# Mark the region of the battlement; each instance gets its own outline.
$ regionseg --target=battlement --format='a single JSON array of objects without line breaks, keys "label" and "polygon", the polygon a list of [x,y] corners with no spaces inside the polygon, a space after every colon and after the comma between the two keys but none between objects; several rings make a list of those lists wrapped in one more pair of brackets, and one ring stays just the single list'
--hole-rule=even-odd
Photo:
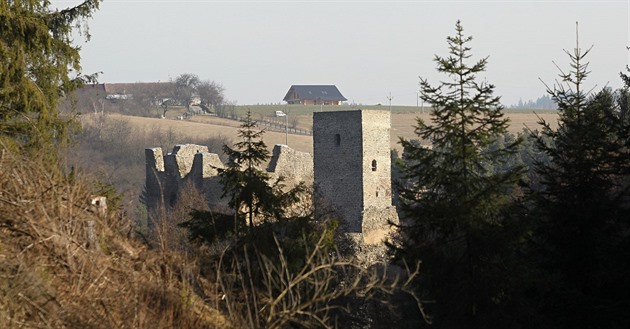
[{"label": "battlement", "polygon": [[[172,152],[165,155],[160,147],[145,149],[146,165],[146,202],[148,211],[155,211],[162,204],[169,206],[174,205],[182,188],[187,184],[192,184],[204,195],[209,206],[225,205],[227,201],[220,198],[222,191],[219,183],[218,170],[225,167],[218,154],[208,152],[208,147],[194,144],[181,144],[174,147]],[[308,153],[297,151],[285,145],[277,144],[274,148],[269,163],[263,166],[273,179],[281,176],[285,177],[288,187],[304,182],[309,185],[313,185],[313,157]]]},{"label": "battlement", "polygon": [[[343,231],[360,245],[378,246],[389,231],[389,222],[399,222],[396,210],[392,203],[390,141],[390,113],[386,111],[368,110],[354,110],[356,111],[315,112],[313,116],[313,143],[314,155],[294,150],[285,145],[275,145],[270,161],[261,168],[273,178],[284,177],[288,189],[302,182],[313,187],[322,203],[315,205],[315,210],[332,207],[341,220]],[[145,149],[146,161],[146,204],[150,215],[162,205],[169,207],[174,206],[183,187],[191,183],[204,195],[209,206],[226,208],[227,200],[221,198],[222,190],[217,170],[225,167],[218,155],[209,152],[206,146],[184,144],[175,146],[172,152],[164,155],[161,148],[149,148]],[[382,248],[370,248],[374,251]],[[313,202],[311,197],[308,202]]]}]

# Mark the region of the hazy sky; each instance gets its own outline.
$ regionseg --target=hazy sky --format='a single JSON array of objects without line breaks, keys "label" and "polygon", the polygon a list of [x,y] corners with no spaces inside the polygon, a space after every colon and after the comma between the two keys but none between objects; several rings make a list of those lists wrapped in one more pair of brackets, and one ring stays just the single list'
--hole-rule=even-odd
[{"label": "hazy sky", "polygon": [[[202,79],[215,81],[224,85],[226,97],[240,105],[280,103],[291,84],[335,84],[350,102],[361,104],[387,104],[390,91],[393,105],[416,105],[419,75],[436,84],[447,78],[436,71],[434,55],[448,56],[446,37],[454,34],[455,22],[460,18],[466,35],[474,36],[471,43],[473,59],[489,56],[487,72],[479,77],[496,86],[495,91],[506,105],[537,98],[545,94],[545,87],[539,78],[552,86],[559,72],[554,63],[564,70],[569,70],[569,58],[562,50],[572,51],[576,43],[576,21],[579,21],[579,41],[582,48],[594,46],[588,58],[590,72],[589,85],[620,87],[619,72],[624,71],[629,59],[630,1],[418,1],[309,1],[117,0],[105,0],[88,24],[93,38],[82,46],[82,62],[84,73],[102,72],[101,83],[166,81],[183,73],[195,73]],[[60,8],[80,2],[56,0],[52,3]]]}]

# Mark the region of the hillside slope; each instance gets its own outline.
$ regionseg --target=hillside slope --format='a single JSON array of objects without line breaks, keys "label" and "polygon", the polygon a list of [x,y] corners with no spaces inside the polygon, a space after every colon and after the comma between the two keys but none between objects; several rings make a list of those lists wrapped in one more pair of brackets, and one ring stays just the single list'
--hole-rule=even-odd
[{"label": "hillside slope", "polygon": [[[193,137],[214,137],[225,136],[232,140],[236,140],[237,131],[240,124],[238,121],[209,116],[194,116],[191,121],[162,119],[120,115],[120,118],[126,120],[140,130],[154,129],[158,127],[164,129],[172,129],[186,136]],[[416,118],[421,118],[426,122],[430,122],[430,116],[428,112],[422,113],[412,113],[406,112],[392,113],[391,120],[392,130],[391,128],[390,143],[391,147],[402,151],[398,142],[400,137],[411,139],[415,138],[414,127]],[[533,130],[538,128],[538,119],[542,118],[551,123],[555,128],[558,116],[556,111],[543,111],[539,113],[520,111],[507,111],[506,115],[510,120],[510,132],[515,134],[521,132],[525,126]],[[312,136],[288,134],[288,146],[300,151],[312,153]],[[285,134],[267,130],[264,139],[270,150],[276,144],[285,144]],[[312,127],[312,114],[299,115],[299,121],[303,127]]]},{"label": "hillside slope", "polygon": [[127,237],[131,232],[130,221],[119,213],[91,203],[94,191],[93,184],[83,177],[65,176],[36,161],[15,156],[3,150],[0,154],[0,328],[221,328],[230,327],[221,314],[204,303],[203,298],[212,299],[212,295],[204,293],[207,289],[192,289],[193,286],[204,286],[195,264],[175,253],[149,249]]}]

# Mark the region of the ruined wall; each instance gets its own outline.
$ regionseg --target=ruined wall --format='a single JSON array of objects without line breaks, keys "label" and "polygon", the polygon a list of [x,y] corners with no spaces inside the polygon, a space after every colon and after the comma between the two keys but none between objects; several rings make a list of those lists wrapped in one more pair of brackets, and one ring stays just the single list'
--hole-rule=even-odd
[{"label": "ruined wall", "polygon": [[390,113],[386,111],[364,110],[357,111],[323,112],[314,113],[313,124],[314,172],[317,192],[323,197],[324,201],[333,205],[341,216],[346,231],[351,234],[361,234],[359,240],[364,243],[375,244],[384,238],[388,229],[387,221],[399,222],[396,212],[391,202],[391,178],[390,135]]},{"label": "ruined wall", "polygon": [[362,111],[363,167],[362,173],[363,193],[363,208],[365,209],[370,207],[383,208],[391,206],[391,170],[390,129],[391,125],[390,120],[390,113],[387,111]]},{"label": "ruined wall", "polygon": [[[175,145],[173,152],[163,155],[162,148],[145,148],[146,168],[145,202],[150,215],[154,215],[161,204],[171,207],[175,204],[182,188],[188,184],[193,184],[204,196],[210,208],[227,208],[227,199],[221,199],[222,189],[217,169],[225,167],[217,154],[209,153],[207,147],[193,144]],[[289,189],[302,181],[309,185],[313,185],[313,160],[310,154],[294,150],[284,145],[275,145],[269,164],[264,167],[273,179],[284,176],[286,185]]]},{"label": "ruined wall", "polygon": [[273,178],[284,177],[288,186],[294,186],[302,181],[309,186],[313,186],[313,156],[309,153],[297,151],[286,145],[276,144],[272,152],[272,155],[266,170]]},{"label": "ruined wall", "polygon": [[337,112],[313,112],[313,139],[315,192],[323,198],[322,202],[327,202],[341,215],[344,228],[349,233],[362,233],[361,216],[363,200],[362,193],[362,183],[363,149],[361,119],[361,111],[341,111]]},{"label": "ruined wall", "polygon": [[[390,139],[390,113],[386,111],[367,110],[315,112],[313,116],[313,155],[294,150],[285,145],[275,145],[270,162],[260,169],[267,171],[273,179],[283,176],[288,189],[302,182],[314,187],[318,197],[316,209],[336,210],[342,220],[342,228],[359,246],[378,245],[387,235],[390,228],[387,221],[398,222],[396,210],[392,205]],[[191,181],[203,194],[210,207],[225,207],[227,201],[220,198],[222,191],[216,168],[224,167],[217,154],[209,153],[205,146],[187,144],[176,146],[171,153],[164,155],[160,148],[146,148],[147,177],[146,183],[147,206],[151,214],[162,203],[173,206],[183,186]]]}]

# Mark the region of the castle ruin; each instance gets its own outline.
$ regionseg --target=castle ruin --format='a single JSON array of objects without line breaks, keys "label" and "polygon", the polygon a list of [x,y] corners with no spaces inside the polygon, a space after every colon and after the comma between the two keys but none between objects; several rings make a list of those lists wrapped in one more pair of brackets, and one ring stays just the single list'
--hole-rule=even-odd
[{"label": "castle ruin", "polygon": [[331,203],[341,217],[344,231],[355,236],[355,240],[368,244],[379,244],[389,230],[388,221],[398,223],[398,217],[392,202],[390,140],[391,121],[389,111],[364,110],[325,112],[315,112],[313,118],[314,175],[315,191],[325,200]]},{"label": "castle ruin", "polygon": [[[372,245],[380,243],[389,229],[388,221],[398,223],[397,213],[392,205],[390,139],[390,113],[386,111],[368,110],[354,110],[352,111],[316,112],[313,116],[313,157],[308,153],[296,151],[285,145],[275,145],[270,161],[265,168],[272,178],[283,176],[288,187],[304,182],[309,186],[314,186],[319,199],[328,206],[332,206],[340,218],[343,230],[358,243]],[[149,214],[154,214],[161,205],[169,207],[174,205],[182,188],[188,184],[195,186],[205,197],[206,201],[211,208],[226,206],[227,201],[220,198],[222,192],[217,169],[225,167],[217,154],[209,153],[206,146],[186,144],[175,146],[172,152],[164,155],[161,148],[149,148],[145,149],[146,163],[146,186],[145,201]],[[319,206],[315,203],[316,213]]]}]

